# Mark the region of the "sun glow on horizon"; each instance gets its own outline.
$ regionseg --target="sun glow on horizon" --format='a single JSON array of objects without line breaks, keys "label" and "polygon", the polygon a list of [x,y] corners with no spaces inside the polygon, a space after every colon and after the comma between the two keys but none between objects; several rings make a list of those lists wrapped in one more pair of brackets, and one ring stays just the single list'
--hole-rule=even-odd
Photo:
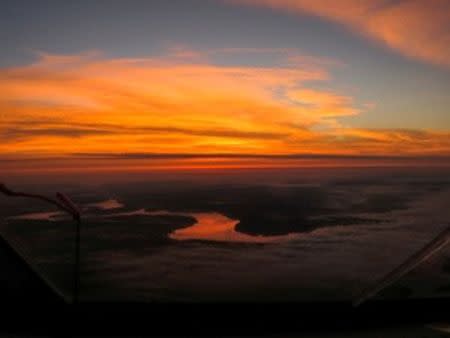
[{"label": "sun glow on horizon", "polygon": [[[202,58],[181,60],[168,54],[167,58],[108,59],[90,53],[68,56],[41,54],[37,61],[29,65],[0,69],[0,109],[9,113],[3,114],[0,123],[2,129],[0,151],[3,156],[22,157],[75,156],[80,153],[90,154],[145,153],[259,155],[286,155],[299,153],[337,155],[450,155],[450,133],[428,130],[376,129],[352,128],[341,123],[339,118],[359,115],[363,108],[356,106],[351,96],[329,90],[314,89],[311,83],[326,83],[332,76],[328,68],[310,59],[307,65],[302,57],[302,64],[286,64],[270,67],[235,66],[215,64]],[[188,164],[190,168],[224,167],[239,168],[239,160],[235,159],[233,164]],[[182,162],[177,162],[180,168],[186,167]],[[290,54],[289,60],[296,59]]]}]

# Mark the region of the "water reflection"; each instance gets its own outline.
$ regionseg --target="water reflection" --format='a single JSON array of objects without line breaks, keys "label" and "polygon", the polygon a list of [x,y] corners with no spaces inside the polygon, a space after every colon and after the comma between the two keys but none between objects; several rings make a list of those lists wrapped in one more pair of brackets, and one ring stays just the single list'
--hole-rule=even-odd
[{"label": "water reflection", "polygon": [[102,202],[88,204],[87,207],[91,207],[103,210],[110,210],[114,209],[123,208],[124,206],[124,204],[123,204],[118,201],[114,199],[107,199],[109,200],[101,201]]},{"label": "water reflection", "polygon": [[213,212],[209,212],[207,213],[192,213],[187,215],[194,217],[197,221],[194,225],[186,228],[176,230],[169,235],[170,238],[178,240],[206,240],[211,241],[234,242],[265,243],[290,239],[295,235],[273,236],[255,236],[242,233],[236,231],[235,226],[240,222],[237,220],[231,219],[221,214]]},{"label": "water reflection", "polygon": [[62,217],[64,217],[64,213],[57,211],[48,211],[50,212],[45,212],[29,213],[21,215],[9,217],[9,219],[22,220],[39,220],[56,221],[60,219]]},{"label": "water reflection", "polygon": [[[186,213],[177,213],[165,210],[156,210],[150,211],[143,208],[135,210],[122,212],[111,213],[104,215],[84,214],[84,217],[92,219],[113,217],[146,216],[170,216],[174,215],[181,216],[189,216],[196,219],[196,223],[189,227],[176,230],[169,234],[170,238],[181,241],[190,240],[200,240],[224,242],[268,243],[289,240],[296,237],[296,234],[292,234],[277,236],[264,236],[250,235],[238,232],[235,228],[239,221],[216,212]],[[38,220],[57,221],[64,218],[64,214],[58,211],[52,212],[48,212],[30,213],[12,217],[10,219],[25,220]],[[104,201],[90,204],[86,206],[107,210],[122,208],[124,205],[115,200]]]}]

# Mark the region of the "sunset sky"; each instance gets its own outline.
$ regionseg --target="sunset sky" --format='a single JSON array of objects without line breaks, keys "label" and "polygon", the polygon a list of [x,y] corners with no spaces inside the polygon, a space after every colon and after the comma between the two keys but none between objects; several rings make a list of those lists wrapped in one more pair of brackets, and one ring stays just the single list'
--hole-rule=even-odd
[{"label": "sunset sky", "polygon": [[225,163],[232,167],[259,165],[265,161],[284,161],[282,165],[295,165],[297,159],[361,159],[450,157],[450,2],[446,0],[265,0],[37,1],[7,0],[0,3],[0,157],[9,169],[21,168],[21,161],[37,160],[45,168],[51,163],[69,167],[75,163],[79,167],[95,162],[97,166],[114,167],[116,162],[125,160],[137,166],[139,161],[152,160],[155,166],[211,165],[210,156],[216,164]]}]

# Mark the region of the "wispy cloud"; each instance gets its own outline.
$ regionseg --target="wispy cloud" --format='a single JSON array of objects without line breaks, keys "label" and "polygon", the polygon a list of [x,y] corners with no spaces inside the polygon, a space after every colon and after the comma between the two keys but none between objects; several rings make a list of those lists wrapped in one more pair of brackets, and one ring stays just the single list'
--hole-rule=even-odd
[{"label": "wispy cloud", "polygon": [[[44,156],[83,154],[127,153],[196,154],[282,155],[297,154],[377,155],[427,155],[450,154],[450,136],[444,132],[388,129],[380,130],[345,128],[338,122],[341,117],[360,114],[362,108],[355,107],[352,96],[330,90],[317,90],[309,84],[320,82],[326,85],[332,76],[328,68],[336,64],[322,60],[315,62],[312,56],[294,55],[292,50],[286,53],[284,65],[260,67],[220,65],[177,48],[176,58],[109,59],[97,53],[64,56],[40,53],[40,58],[31,65],[0,69],[0,153],[10,156],[29,154]],[[293,63],[288,61],[295,57],[302,62]]]},{"label": "wispy cloud", "polygon": [[[177,151],[196,150],[201,152],[216,151],[280,151],[282,139],[294,132],[298,135],[302,130],[288,127],[288,122],[306,126],[318,123],[324,118],[320,109],[314,109],[285,98],[288,91],[304,88],[309,81],[326,81],[329,77],[328,71],[315,66],[293,67],[245,67],[216,65],[209,62],[194,62],[190,59],[184,62],[170,58],[106,59],[91,53],[79,55],[61,56],[42,53],[35,63],[21,67],[1,69],[0,74],[0,109],[6,113],[2,119],[3,141],[2,150],[6,152],[28,151],[43,152],[70,152],[79,147],[97,151],[144,148],[151,146],[160,151]],[[57,139],[78,136],[77,144]],[[304,95],[319,95],[319,91],[310,91]]]},{"label": "wispy cloud", "polygon": [[229,138],[268,139],[280,139],[286,135],[282,133],[258,131],[242,131],[235,129],[215,129],[211,130],[205,129],[190,129],[174,127],[162,127],[146,126],[132,127],[102,123],[94,124],[72,123],[69,125],[66,123],[58,123],[46,121],[33,121],[26,126],[20,127],[21,122],[15,121],[18,126],[12,127],[8,127],[7,125],[14,125],[11,120],[2,130],[0,137],[0,141],[13,143],[20,139],[32,138],[43,136],[54,136],[66,138],[75,138],[93,135],[140,135],[145,136],[151,134],[166,133],[187,135],[200,136],[205,136]]},{"label": "wispy cloud", "polygon": [[397,1],[377,0],[343,0],[339,1],[317,0],[224,0],[231,3],[270,7],[270,8],[318,16],[327,19],[343,24],[356,33],[365,35],[407,56],[435,64],[450,67],[450,2],[446,0],[401,0]]}]

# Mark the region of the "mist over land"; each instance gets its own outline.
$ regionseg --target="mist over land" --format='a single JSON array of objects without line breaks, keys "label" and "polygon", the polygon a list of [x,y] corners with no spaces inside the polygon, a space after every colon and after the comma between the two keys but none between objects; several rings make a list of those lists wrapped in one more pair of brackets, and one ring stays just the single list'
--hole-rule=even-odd
[{"label": "mist over land", "polygon": [[[350,299],[362,289],[397,265],[449,224],[450,172],[445,168],[368,168],[312,168],[285,170],[276,169],[204,174],[187,173],[135,176],[98,183],[54,182],[15,183],[20,188],[53,194],[55,190],[64,190],[83,208],[82,239],[82,300],[178,301],[257,301],[278,300],[282,301]],[[9,200],[1,197],[2,233],[26,251],[31,259],[66,292],[70,293],[73,256],[74,225],[69,219],[44,205],[18,200]],[[379,297],[423,297],[448,295],[450,283],[448,269],[450,254],[448,249],[409,274]]]}]

